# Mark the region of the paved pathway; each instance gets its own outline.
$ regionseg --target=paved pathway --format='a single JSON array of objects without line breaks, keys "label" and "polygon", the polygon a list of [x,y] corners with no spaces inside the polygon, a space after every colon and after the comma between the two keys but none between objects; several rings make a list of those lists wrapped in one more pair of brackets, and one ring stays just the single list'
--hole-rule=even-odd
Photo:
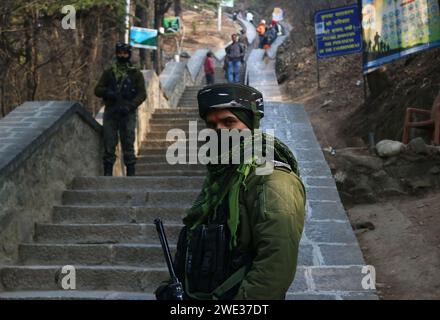
[{"label": "paved pathway", "polygon": [[262,92],[265,100],[265,116],[262,123],[262,130],[274,129],[276,136],[286,143],[296,156],[299,163],[301,176],[306,186],[307,198],[307,215],[304,234],[301,242],[297,274],[294,282],[289,290],[288,299],[377,299],[376,292],[362,289],[362,280],[366,275],[361,273],[365,264],[359,246],[339,197],[335,183],[303,106],[292,102],[281,102],[286,99],[282,95],[277,82],[274,61],[266,58],[263,50],[255,50],[251,53],[248,63],[249,84]]}]

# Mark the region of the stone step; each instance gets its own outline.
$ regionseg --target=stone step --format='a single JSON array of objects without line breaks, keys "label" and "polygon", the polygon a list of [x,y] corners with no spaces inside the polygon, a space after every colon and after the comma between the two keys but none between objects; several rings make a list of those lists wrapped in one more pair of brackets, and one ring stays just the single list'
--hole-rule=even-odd
[{"label": "stone step", "polygon": [[180,105],[178,106],[182,109],[192,109],[196,107],[198,105],[196,104],[190,104],[186,105]]},{"label": "stone step", "polygon": [[[145,172],[149,172],[153,173],[157,171],[175,170],[182,171],[202,171],[206,170],[206,166],[201,164],[177,164],[173,165],[166,163],[154,163],[144,164],[140,163],[136,165],[136,168],[139,173],[140,172],[144,173]],[[184,184],[186,183],[181,179]]]},{"label": "stone step", "polygon": [[179,107],[183,108],[187,107],[189,108],[193,108],[193,107],[198,105],[197,101],[189,100],[191,101],[184,99],[179,101]]},{"label": "stone step", "polygon": [[187,113],[182,112],[178,113],[163,113],[157,114],[159,113],[154,113],[150,121],[154,121],[160,119],[164,119],[173,121],[180,120],[199,120],[200,118],[198,113]]},{"label": "stone step", "polygon": [[195,93],[197,94],[200,90],[204,88],[203,84],[202,86],[194,86],[186,87],[184,93],[196,92]]},{"label": "stone step", "polygon": [[[19,247],[19,265],[104,265],[127,266],[158,268],[163,268],[167,267],[164,257],[162,248],[160,244],[155,245],[135,244],[125,244],[109,245],[103,244],[99,245],[71,244],[21,244]],[[176,245],[170,245],[170,250],[173,258],[176,250]]]},{"label": "stone step", "polygon": [[[126,189],[140,190],[145,189],[150,189],[154,188],[155,190],[164,189],[195,189],[200,188],[203,182],[203,179],[199,177],[189,177],[185,178],[179,177],[153,177],[75,177],[72,183],[71,189],[78,190],[103,190]],[[144,161],[149,157],[142,157],[138,159],[136,167],[139,168],[150,162]],[[165,161],[165,157],[160,157],[154,156],[156,160],[159,159],[163,159],[164,161],[162,165],[168,165]],[[153,165],[159,165],[157,162]]]},{"label": "stone step", "polygon": [[[183,124],[168,123],[164,124],[160,124],[152,123],[150,127],[151,132],[164,132],[166,138],[166,134],[169,130],[174,129],[179,129],[183,130],[186,134],[188,137],[189,127],[190,129],[188,121],[187,123]],[[201,125],[200,123],[197,123],[197,125],[194,129],[198,132],[206,128],[206,124]]]},{"label": "stone step", "polygon": [[181,97],[180,102],[193,102],[196,106],[198,102],[198,100],[196,94],[185,94]]},{"label": "stone step", "polygon": [[[154,148],[147,146],[149,145],[144,145],[141,149],[139,153],[140,158],[141,157],[146,156],[157,156],[166,157],[168,148]],[[187,160],[189,156],[190,155],[198,155],[199,150],[197,149],[190,148],[186,148],[185,152]],[[177,157],[177,152],[178,151],[174,150],[174,153]]]},{"label": "stone step", "polygon": [[112,291],[101,291],[93,290],[95,291],[75,290],[49,290],[45,291],[12,291],[0,292],[0,300],[156,300],[154,293],[142,292],[134,292]]},{"label": "stone step", "polygon": [[[146,135],[145,142],[160,140],[165,140],[167,139],[167,135],[170,129],[175,129],[175,128],[171,126],[158,126],[159,130],[155,131],[151,131]],[[189,128],[177,128],[183,130],[185,133],[185,138],[188,139],[189,135]],[[191,133],[196,133],[198,137],[198,133],[202,130],[205,129],[205,125],[204,127],[197,126],[197,131]],[[173,135],[172,137],[175,139]]]},{"label": "stone step", "polygon": [[[168,147],[173,145],[177,148],[177,143],[179,143],[178,147],[183,146],[181,147],[186,146],[186,148],[190,147],[190,141],[188,140],[181,140],[183,139],[169,141],[165,139],[159,139],[155,140],[146,140],[148,141],[142,143],[141,148],[142,149],[151,149],[168,148]],[[198,147],[202,146],[208,142],[202,141],[196,141]],[[195,142],[191,142],[192,145]]]},{"label": "stone step", "polygon": [[166,154],[162,154],[164,155],[139,155],[137,158],[137,164],[157,163],[167,163],[166,156]]},{"label": "stone step", "polygon": [[62,199],[62,205],[104,205],[147,206],[158,205],[172,203],[179,205],[186,205],[194,200],[200,191],[199,189],[175,190],[162,190],[146,189],[142,191],[128,190],[68,190],[63,192]]},{"label": "stone step", "polygon": [[[169,164],[165,153],[162,155],[143,155],[139,157],[138,156],[136,167],[141,168],[140,165],[145,164],[158,164],[170,166],[166,169],[170,169],[175,170],[177,165],[191,166],[195,165],[199,165],[200,166],[199,170],[204,170],[205,168],[206,167],[199,162],[197,157],[195,159],[191,159],[191,164],[188,158],[183,164],[177,163],[176,165],[172,164]],[[196,153],[191,153],[191,155],[193,155],[197,156],[197,151]],[[182,179],[182,177],[176,177],[176,179]],[[200,179],[199,177],[195,177],[195,179]],[[160,176],[156,178],[160,179]],[[175,155],[173,155],[174,159]]]},{"label": "stone step", "polygon": [[[101,290],[111,290],[131,292],[147,292],[151,294],[161,283],[169,278],[167,268],[126,267],[102,266],[75,266],[76,286],[76,290],[84,291]],[[0,279],[5,290],[17,291],[18,290],[59,290],[63,289],[61,285],[63,277],[67,275],[61,273],[63,266],[56,266],[8,266],[0,269]]]},{"label": "stone step", "polygon": [[185,113],[193,113],[198,115],[199,110],[198,109],[198,108],[189,109],[187,108],[159,108],[161,109],[156,109],[154,110],[154,114],[159,114],[178,113],[182,112]]},{"label": "stone step", "polygon": [[[168,130],[164,130],[160,131],[152,131],[148,132],[146,136],[145,141],[155,140],[162,139],[166,139],[167,134]],[[186,131],[186,136],[188,136],[188,134]]]},{"label": "stone step", "polygon": [[189,209],[191,205],[189,204],[185,206],[174,206],[170,205],[166,206],[142,207],[118,206],[55,206],[53,209],[53,222],[59,224],[109,224],[113,223],[117,224],[126,223],[152,223],[155,218],[161,218],[166,223],[181,223],[187,209]]},{"label": "stone step", "polygon": [[159,119],[150,119],[150,124],[153,125],[159,125],[161,124],[174,126],[174,127],[178,128],[186,126],[189,126],[190,121],[195,122],[197,122],[197,126],[205,126],[205,122],[203,120],[199,118],[183,119],[173,119],[161,118]]},{"label": "stone step", "polygon": [[185,170],[167,170],[163,171],[158,171],[154,172],[148,171],[139,171],[135,174],[145,176],[174,176],[189,177],[194,176],[205,177],[206,175],[206,170],[191,171]]},{"label": "stone step", "polygon": [[[35,233],[35,241],[40,243],[75,244],[94,244],[129,243],[158,244],[159,241],[154,223],[148,224],[36,224]],[[178,234],[183,225],[167,223],[165,228],[167,237],[170,244],[177,243]]]},{"label": "stone step", "polygon": [[[137,158],[137,162],[136,166],[143,164],[158,164],[169,165],[167,160],[166,153],[162,155],[142,155]],[[191,159],[192,165],[197,164],[199,164],[197,157],[196,159],[196,163],[194,163],[193,159]],[[191,163],[187,160],[186,162],[182,163],[183,164],[189,164]],[[198,152],[193,152],[195,153],[190,153],[197,156]],[[171,168],[175,166],[170,164]],[[174,158],[175,156],[176,155],[171,156]]]}]

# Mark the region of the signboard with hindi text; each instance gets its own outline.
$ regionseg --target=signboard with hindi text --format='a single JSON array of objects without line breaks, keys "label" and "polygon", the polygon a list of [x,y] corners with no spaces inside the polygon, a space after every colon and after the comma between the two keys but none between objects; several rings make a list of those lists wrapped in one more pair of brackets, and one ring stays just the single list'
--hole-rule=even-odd
[{"label": "signboard with hindi text", "polygon": [[410,54],[431,48],[436,47],[440,45],[440,25],[439,4],[439,0],[361,0],[362,6],[362,21],[364,44],[364,72],[395,60]]},{"label": "signboard with hindi text", "polygon": [[349,6],[319,11],[315,13],[315,26],[316,46],[317,56],[319,59],[362,52],[362,37],[360,19],[360,14],[358,4]]}]

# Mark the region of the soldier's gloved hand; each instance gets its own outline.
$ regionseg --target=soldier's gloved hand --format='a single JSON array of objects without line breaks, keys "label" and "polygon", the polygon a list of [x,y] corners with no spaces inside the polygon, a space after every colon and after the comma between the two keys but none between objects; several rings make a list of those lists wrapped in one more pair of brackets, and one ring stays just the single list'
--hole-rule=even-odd
[{"label": "soldier's gloved hand", "polygon": [[108,89],[104,94],[104,100],[116,100],[117,98],[117,93],[113,90],[112,89]]},{"label": "soldier's gloved hand", "polygon": [[178,300],[177,295],[179,291],[182,295],[182,293],[180,285],[167,283],[164,283],[156,289],[155,294],[157,300]]},{"label": "soldier's gloved hand", "polygon": [[123,105],[119,107],[118,112],[123,116],[124,116],[128,115],[131,110],[131,108],[130,107],[126,105]]}]

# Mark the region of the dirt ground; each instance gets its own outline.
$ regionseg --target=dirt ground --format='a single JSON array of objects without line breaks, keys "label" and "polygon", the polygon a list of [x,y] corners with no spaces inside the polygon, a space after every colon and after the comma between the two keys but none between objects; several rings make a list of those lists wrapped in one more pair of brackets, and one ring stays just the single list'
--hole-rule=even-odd
[{"label": "dirt ground", "polygon": [[360,225],[366,226],[368,222],[374,226],[374,230],[364,228],[355,230],[359,242],[366,262],[376,268],[377,291],[382,299],[440,299],[440,293],[440,192],[434,192],[421,197],[414,198],[409,197],[392,199],[383,203],[358,205],[348,209],[348,213],[353,226]]},{"label": "dirt ground", "polygon": [[[231,40],[231,35],[240,31],[239,25],[234,23],[224,15],[222,21],[222,31],[218,32],[216,12],[205,10],[196,11],[184,10],[182,19],[184,28],[184,36],[182,46],[182,52],[186,52],[190,53],[202,48],[208,48],[214,52],[225,47]],[[165,42],[164,50],[172,57],[177,51],[176,41],[176,36],[169,36]],[[177,39],[180,42],[182,38],[179,36]]]},{"label": "dirt ground", "polygon": [[317,137],[323,148],[334,147],[332,148],[357,147],[364,146],[363,142],[358,139],[352,139],[343,135],[339,129],[345,118],[352,112],[355,107],[363,102],[364,96],[363,80],[361,66],[361,57],[357,55],[331,58],[319,61],[320,77],[320,87],[318,88],[317,62],[313,48],[303,48],[297,53],[293,62],[291,78],[282,86],[285,95],[296,102],[304,104],[309,116]]},{"label": "dirt ground", "polygon": [[[377,288],[379,296],[383,299],[440,299],[440,191],[433,192],[420,197],[412,197],[404,196],[379,203],[352,206],[346,208],[349,218],[354,228],[358,225],[365,225],[366,221],[374,225],[374,231],[367,228],[355,230],[366,263],[375,267],[377,275]],[[295,55],[289,66],[291,70],[288,79],[282,86],[284,93],[293,101],[304,104],[322,148],[332,147],[336,149],[350,147],[366,147],[365,143],[360,137],[350,136],[339,129],[347,123],[350,114],[364,102],[364,88],[360,55],[354,55],[329,59],[320,61],[320,86],[318,90],[316,58],[312,48],[302,48]]]}]

